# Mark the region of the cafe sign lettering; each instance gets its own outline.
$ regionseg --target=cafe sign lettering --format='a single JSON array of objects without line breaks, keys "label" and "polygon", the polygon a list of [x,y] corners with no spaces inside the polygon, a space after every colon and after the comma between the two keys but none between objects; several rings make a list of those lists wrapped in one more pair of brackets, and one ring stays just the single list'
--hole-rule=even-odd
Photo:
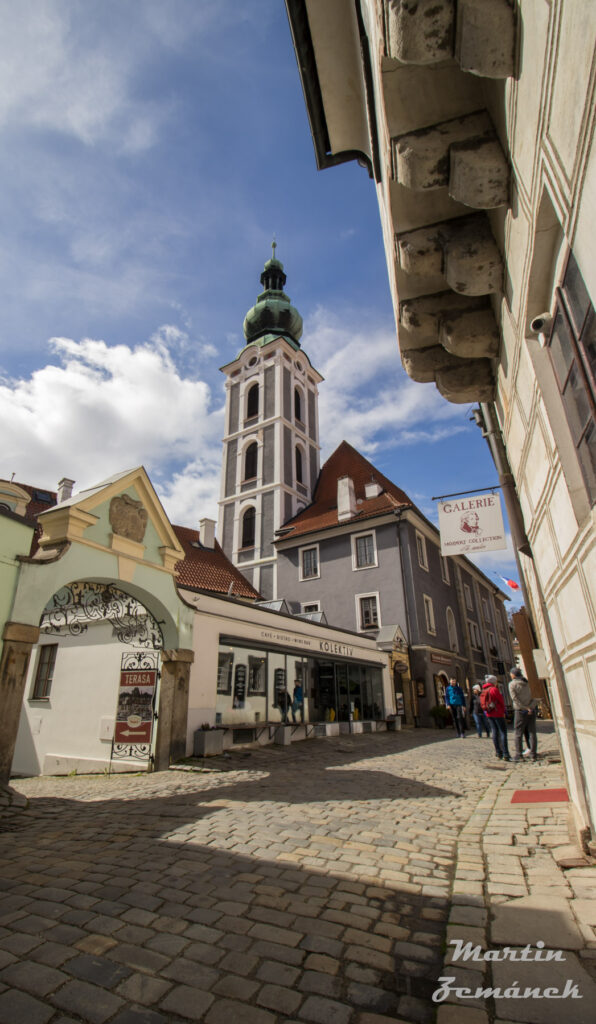
[{"label": "cafe sign lettering", "polygon": [[440,502],[438,508],[442,555],[473,554],[483,551],[499,550],[507,548],[500,499],[496,494],[484,495],[447,500]]}]

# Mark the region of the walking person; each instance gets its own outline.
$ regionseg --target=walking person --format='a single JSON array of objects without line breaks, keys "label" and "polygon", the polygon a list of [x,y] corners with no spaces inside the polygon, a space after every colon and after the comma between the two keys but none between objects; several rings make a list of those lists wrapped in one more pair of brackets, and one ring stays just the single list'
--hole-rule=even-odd
[{"label": "walking person", "polygon": [[304,697],[302,684],[300,680],[296,679],[294,685],[291,709],[293,722],[297,723],[297,715],[300,715],[300,721],[304,724]]},{"label": "walking person", "polygon": [[469,705],[469,713],[475,722],[478,738],[490,737],[492,734],[487,718],[481,706],[481,692],[482,688],[480,684],[473,684]]},{"label": "walking person", "polygon": [[458,738],[465,738],[466,728],[466,718],[465,714],[466,702],[463,690],[455,678],[451,678],[449,684],[446,688],[445,693],[445,700],[446,706],[450,709],[454,722]]},{"label": "walking person", "polygon": [[481,706],[488,719],[491,728],[496,757],[505,761],[512,761],[508,749],[507,732],[507,725],[505,715],[505,704],[504,699],[498,688],[498,679],[493,675],[486,675],[484,684],[481,693]]},{"label": "walking person", "polygon": [[521,669],[512,666],[510,673],[509,691],[512,701],[514,710],[515,762],[522,760],[522,736],[527,736],[531,760],[537,762],[537,735],[536,730],[537,702],[532,696],[528,681],[523,675]]}]

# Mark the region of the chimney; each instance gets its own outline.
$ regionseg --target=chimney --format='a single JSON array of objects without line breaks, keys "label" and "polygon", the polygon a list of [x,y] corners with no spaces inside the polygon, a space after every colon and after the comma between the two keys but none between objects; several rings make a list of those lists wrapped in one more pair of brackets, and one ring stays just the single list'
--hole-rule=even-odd
[{"label": "chimney", "polygon": [[207,518],[200,519],[199,528],[199,539],[202,546],[208,549],[214,549],[215,541],[215,521]]},{"label": "chimney", "polygon": [[338,479],[337,484],[337,495],[338,521],[341,522],[353,517],[356,513],[356,501],[354,484],[352,478],[345,476]]},{"label": "chimney", "polygon": [[57,499],[57,505],[71,498],[75,481],[68,478],[63,478],[58,482]]},{"label": "chimney", "polygon": [[366,499],[369,499],[377,497],[382,493],[382,488],[378,482],[371,478],[371,480],[365,484],[365,495]]}]

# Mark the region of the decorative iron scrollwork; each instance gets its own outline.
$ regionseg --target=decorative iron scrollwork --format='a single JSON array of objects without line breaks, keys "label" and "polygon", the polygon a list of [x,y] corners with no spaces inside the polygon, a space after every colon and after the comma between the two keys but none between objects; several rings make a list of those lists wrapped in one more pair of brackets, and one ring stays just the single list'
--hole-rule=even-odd
[{"label": "decorative iron scrollwork", "polygon": [[133,759],[141,761],[149,761],[151,746],[150,744],[118,744],[114,743],[112,749],[111,757],[113,760],[120,759]]},{"label": "decorative iron scrollwork", "polygon": [[146,608],[133,596],[124,592],[112,584],[102,584],[85,581],[79,581],[65,586],[55,594],[43,613],[40,628],[45,634],[76,636],[86,632],[90,624],[105,621],[112,625],[114,637],[121,643],[142,648],[162,649],[163,637],[160,624]]}]

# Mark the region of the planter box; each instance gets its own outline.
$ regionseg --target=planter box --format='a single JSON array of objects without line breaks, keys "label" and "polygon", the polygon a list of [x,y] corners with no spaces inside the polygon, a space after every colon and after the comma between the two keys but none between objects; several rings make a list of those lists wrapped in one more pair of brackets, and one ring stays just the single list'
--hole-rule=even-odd
[{"label": "planter box", "polygon": [[223,751],[223,731],[218,729],[213,730],[196,730],[194,734],[194,741],[193,750],[194,756],[201,757],[206,757],[220,755]]}]

